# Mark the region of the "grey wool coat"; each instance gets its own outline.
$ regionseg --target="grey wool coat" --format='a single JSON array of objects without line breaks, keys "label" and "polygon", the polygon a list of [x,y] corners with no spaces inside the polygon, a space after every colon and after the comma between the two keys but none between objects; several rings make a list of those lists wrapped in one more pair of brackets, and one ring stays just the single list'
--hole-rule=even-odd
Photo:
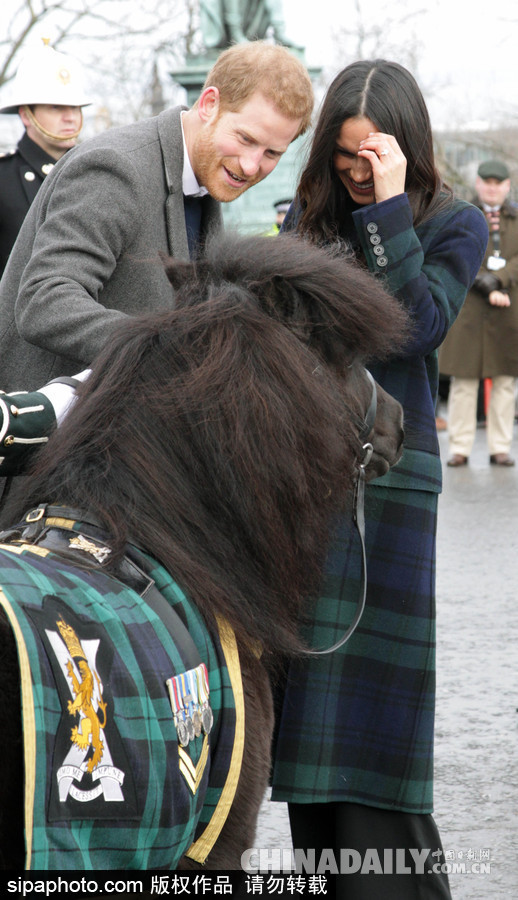
[{"label": "grey wool coat", "polygon": [[[62,158],[45,181],[24,222],[0,285],[0,387],[3,391],[34,390],[58,375],[72,374],[89,365],[124,316],[174,306],[173,291],[167,279],[158,252],[189,260],[182,191],[183,146],[179,107],[132,125],[112,129],[81,144]],[[209,196],[203,202],[202,236],[221,227],[221,211],[218,203]]]}]

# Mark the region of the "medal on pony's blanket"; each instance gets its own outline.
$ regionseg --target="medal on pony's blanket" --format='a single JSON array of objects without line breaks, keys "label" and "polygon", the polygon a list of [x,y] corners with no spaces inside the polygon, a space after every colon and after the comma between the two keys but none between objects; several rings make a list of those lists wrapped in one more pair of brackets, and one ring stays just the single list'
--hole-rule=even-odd
[{"label": "medal on pony's blanket", "polygon": [[194,740],[195,734],[192,718],[192,714],[194,710],[194,704],[189,678],[189,673],[185,672],[176,677],[179,679],[181,690],[181,694],[183,705],[185,712],[185,723],[187,730],[189,741]]},{"label": "medal on pony's blanket", "polygon": [[179,742],[182,747],[186,747],[189,743],[189,736],[186,723],[186,712],[184,707],[179,678],[177,676],[166,680],[168,690],[173,713],[173,716]]},{"label": "medal on pony's blanket", "polygon": [[182,747],[186,747],[190,741],[201,735],[202,729],[206,735],[212,729],[213,716],[209,701],[209,691],[208,674],[206,665],[202,663],[197,667],[167,679],[166,684],[169,694],[176,729],[179,742]]},{"label": "medal on pony's blanket", "polygon": [[201,720],[204,733],[208,735],[210,733],[213,723],[213,713],[209,701],[209,684],[207,667],[202,663],[196,670],[198,682],[198,695],[200,699],[201,707]]},{"label": "medal on pony's blanket", "polygon": [[186,673],[190,688],[190,694],[192,699],[191,703],[192,705],[191,718],[195,737],[199,737],[201,735],[202,727],[202,722],[199,702],[198,697],[198,684],[196,674],[196,670],[191,670]]}]

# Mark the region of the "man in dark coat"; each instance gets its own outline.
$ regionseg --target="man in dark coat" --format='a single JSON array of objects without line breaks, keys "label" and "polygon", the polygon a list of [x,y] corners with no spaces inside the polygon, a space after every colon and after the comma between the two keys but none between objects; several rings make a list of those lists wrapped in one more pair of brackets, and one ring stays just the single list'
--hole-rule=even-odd
[{"label": "man in dark coat", "polygon": [[487,161],[479,166],[476,184],[477,197],[474,201],[485,213],[489,224],[490,238],[482,266],[457,319],[448,333],[440,351],[439,362],[441,374],[452,376],[448,406],[450,457],[447,464],[454,467],[466,465],[474,442],[477,422],[477,398],[480,379],[491,378],[492,384],[487,419],[487,439],[490,464],[507,467],[516,464],[510,454],[515,413],[515,386],[518,373],[518,206],[508,199],[510,180],[508,167],[500,161]]},{"label": "man in dark coat", "polygon": [[76,61],[56,51],[44,41],[44,46],[22,62],[16,74],[7,104],[0,108],[2,114],[19,114],[25,130],[15,150],[0,155],[0,277],[24,219],[44,180],[58,160],[75,145],[82,126],[82,107],[90,103],[85,94],[82,83],[82,73]]}]

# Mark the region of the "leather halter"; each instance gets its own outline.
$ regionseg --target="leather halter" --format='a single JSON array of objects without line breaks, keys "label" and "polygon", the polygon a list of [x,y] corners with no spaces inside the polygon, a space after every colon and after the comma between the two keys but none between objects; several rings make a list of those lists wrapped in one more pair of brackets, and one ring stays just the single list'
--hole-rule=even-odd
[{"label": "leather halter", "polygon": [[[366,440],[373,430],[377,411],[377,394],[375,382],[370,372],[365,368],[365,373],[371,385],[371,398],[362,427],[358,435],[364,454],[363,459],[359,464],[354,493],[352,517],[360,539],[362,562],[360,593],[354,617],[351,623],[338,641],[326,649],[318,650],[313,649],[305,651],[305,655],[318,656],[333,653],[347,642],[357,627],[365,609],[367,585],[367,566],[365,542],[365,516],[364,511],[365,469],[373,455],[373,445]],[[340,601],[344,600],[344,592],[346,571],[344,567],[340,591]]]}]

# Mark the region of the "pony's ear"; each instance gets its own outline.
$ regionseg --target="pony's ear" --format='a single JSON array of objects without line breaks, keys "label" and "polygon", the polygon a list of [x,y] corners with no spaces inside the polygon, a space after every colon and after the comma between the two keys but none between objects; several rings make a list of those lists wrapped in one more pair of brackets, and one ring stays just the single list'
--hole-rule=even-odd
[{"label": "pony's ear", "polygon": [[300,299],[298,293],[289,280],[280,275],[275,274],[270,283],[270,290],[266,290],[267,307],[266,311],[271,315],[273,310],[276,316],[287,324],[291,322],[297,313],[300,313]]},{"label": "pony's ear", "polygon": [[159,256],[164,267],[168,280],[176,290],[188,281],[192,281],[195,276],[196,266],[191,262],[185,262],[176,260],[159,250]]}]

